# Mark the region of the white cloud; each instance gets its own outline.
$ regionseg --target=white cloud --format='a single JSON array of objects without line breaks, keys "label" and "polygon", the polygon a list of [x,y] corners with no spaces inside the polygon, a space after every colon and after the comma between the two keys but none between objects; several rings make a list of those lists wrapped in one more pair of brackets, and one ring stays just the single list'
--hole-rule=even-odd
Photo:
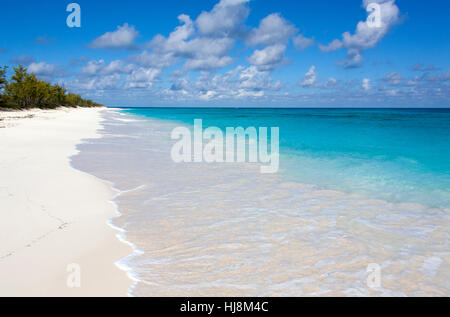
[{"label": "white cloud", "polygon": [[212,56],[207,56],[203,58],[191,59],[187,60],[184,66],[184,70],[194,70],[207,71],[225,67],[231,64],[232,64],[233,60],[231,57],[226,56],[222,57]]},{"label": "white cloud", "polygon": [[[231,65],[235,60],[229,56],[236,43],[237,35],[243,35],[242,24],[248,16],[249,10],[247,6],[248,0],[222,0],[210,11],[201,13],[195,22],[188,16],[184,14],[179,15],[178,18],[181,24],[167,37],[160,35],[155,36],[148,45],[149,49],[128,59],[142,66],[163,69],[185,60],[182,68],[174,72],[175,76],[180,76],[189,71],[213,71]],[[298,30],[278,14],[271,14],[261,21],[259,27],[251,30],[245,38],[245,43],[249,45],[262,46],[267,47],[255,51],[248,59],[249,63],[257,66],[261,70],[272,70],[283,63],[287,43]]]},{"label": "white cloud", "polygon": [[195,33],[195,28],[193,23],[190,17],[186,15],[182,14],[178,16],[178,19],[182,25],[176,27],[174,31],[170,33],[168,39],[161,35],[157,35],[150,43],[151,48],[156,51],[175,51],[180,49],[180,46],[184,45],[185,41],[192,37]]},{"label": "white cloud", "polygon": [[395,4],[395,0],[363,0],[363,7],[366,8],[371,3],[377,3],[380,5],[381,23],[381,27],[375,27],[366,21],[360,21],[357,25],[355,33],[346,32],[342,34],[342,39],[335,39],[328,46],[320,45],[321,50],[327,52],[338,50],[345,47],[348,51],[348,55],[346,59],[339,64],[346,68],[359,67],[362,63],[363,59],[361,55],[361,52],[374,47],[382,40],[392,27],[395,24],[399,22],[399,9]]},{"label": "white cloud", "polygon": [[106,65],[102,71],[102,73],[106,74],[121,73],[125,73],[123,74],[130,73],[134,68],[134,66],[130,64],[125,64],[123,61],[119,60],[115,60]]},{"label": "white cloud", "polygon": [[125,84],[125,88],[149,88],[153,86],[154,82],[158,81],[158,77],[161,73],[161,69],[149,68],[145,68],[141,67],[133,71],[126,78]]},{"label": "white cloud", "polygon": [[206,57],[223,57],[233,48],[234,44],[234,40],[227,38],[223,38],[213,39],[201,37],[185,42],[184,42],[177,46],[172,52],[177,56],[189,59],[202,59]]},{"label": "white cloud", "polygon": [[103,76],[99,76],[93,77],[89,79],[82,79],[78,78],[70,82],[62,82],[61,84],[65,87],[71,91],[86,91],[107,90],[111,90],[122,89],[121,81],[122,81],[120,74],[113,74],[111,75]]},{"label": "white cloud", "polygon": [[118,74],[114,74],[106,76],[101,76],[95,79],[93,83],[94,86],[95,84],[95,89],[102,89],[100,90],[109,89],[117,89],[119,84],[121,83],[121,76]]},{"label": "white cloud", "polygon": [[382,79],[390,85],[393,86],[397,86],[401,84],[403,80],[403,77],[399,74],[395,72],[391,72],[389,73]]},{"label": "white cloud", "polygon": [[129,57],[129,60],[141,66],[147,67],[164,68],[168,67],[174,64],[178,59],[171,53],[156,53],[152,52],[150,53],[146,50],[138,54],[136,54]]},{"label": "white cloud", "polygon": [[120,60],[114,60],[107,65],[103,59],[98,61],[90,61],[82,68],[81,73],[83,75],[89,76],[104,75],[108,75],[116,73],[122,74],[123,73],[130,73],[134,68],[134,66],[130,64],[126,64]]},{"label": "white cloud", "polygon": [[337,65],[342,66],[345,68],[356,68],[362,66],[364,59],[360,52],[356,49],[349,49],[346,58],[342,61],[337,62]]},{"label": "white cloud", "polygon": [[[448,85],[450,73],[419,66],[415,67],[418,76],[404,79],[399,73],[389,73],[383,78],[372,79],[368,78],[347,81],[327,76],[328,80],[321,81],[313,64],[297,84],[302,87],[315,89],[298,89],[301,93],[294,92],[270,76],[272,70],[285,63],[287,47],[291,39],[297,49],[302,50],[315,44],[313,39],[297,33],[297,29],[278,14],[271,14],[260,21],[259,25],[247,30],[244,26],[248,13],[248,0],[221,0],[210,12],[204,12],[196,19],[182,13],[178,18],[180,23],[169,35],[156,35],[142,51],[123,60],[106,61],[101,59],[89,61],[85,58],[71,66],[82,69],[71,82],[66,82],[65,86],[71,91],[95,95],[111,96],[115,94],[122,96],[131,96],[144,101],[146,97],[153,97],[157,100],[184,101],[213,101],[232,100],[289,102],[293,105],[300,105],[305,101],[311,101],[310,105],[319,105],[322,101],[331,104],[357,104],[361,106],[368,100],[394,100],[397,106],[399,100],[423,100],[436,99],[450,100]],[[347,32],[327,46],[319,46],[324,51],[347,49],[347,58],[339,64],[345,67],[356,67],[362,64],[364,51],[378,44],[398,18],[398,9],[392,0],[379,0],[380,4],[390,9],[391,19],[384,20],[382,28],[370,31],[364,21],[359,23],[353,35]],[[133,48],[138,32],[126,24],[114,32],[107,33],[95,41],[98,46],[111,48]],[[233,59],[231,54],[238,40],[254,49],[247,58],[247,62],[228,71],[217,71],[232,64],[239,58]],[[56,65],[33,62],[32,69],[41,74],[51,74]],[[164,69],[169,68],[173,71],[164,85],[160,85]],[[117,36],[129,33],[123,28],[132,30],[130,36]]]},{"label": "white cloud", "polygon": [[299,50],[304,50],[309,47],[313,45],[314,45],[314,39],[310,38],[306,38],[304,35],[300,34],[292,39],[295,47]]},{"label": "white cloud", "polygon": [[62,73],[61,69],[58,68],[58,65],[54,64],[49,64],[45,62],[38,62],[40,63],[32,62],[27,68],[27,69],[29,73],[33,73],[37,76],[42,77],[49,77],[60,76]]},{"label": "white cloud", "polygon": [[238,76],[240,81],[239,88],[249,90],[260,90],[258,91],[267,90],[276,90],[280,88],[281,84],[280,82],[272,83],[272,79],[268,76],[268,72],[258,70],[258,68],[254,66],[251,66],[247,68],[240,68],[239,71],[240,71]]},{"label": "white cloud", "polygon": [[343,48],[343,44],[340,40],[336,39],[329,43],[331,44],[325,46],[325,45],[320,44],[319,47],[322,51],[327,52],[335,51],[340,49]]},{"label": "white cloud", "polygon": [[339,84],[339,81],[336,79],[332,77],[331,77],[322,85],[321,86],[322,88],[329,89],[337,88]]},{"label": "white cloud", "polygon": [[[187,59],[183,70],[213,70],[227,66],[232,63],[233,59],[227,55],[234,46],[235,40],[228,37],[220,37],[214,38],[201,36],[195,38],[195,29],[192,20],[187,15],[180,15],[179,19],[183,24],[179,26],[166,38],[161,35],[156,36],[150,43],[150,47],[152,51],[151,55],[145,52],[138,56],[134,56],[134,60],[138,61],[147,65],[162,68],[177,62],[181,59]],[[160,61],[157,65],[151,61]]]},{"label": "white cloud", "polygon": [[261,50],[255,50],[253,54],[248,59],[249,63],[258,67],[258,69],[265,71],[272,70],[283,62],[284,58],[284,54],[286,50],[286,45],[272,45],[274,46],[269,46]]},{"label": "white cloud", "polygon": [[100,71],[100,70],[104,68],[105,64],[104,60],[99,60],[101,61],[88,61],[87,65],[84,66],[81,71],[82,74],[90,76],[95,75],[97,75]]},{"label": "white cloud", "polygon": [[93,48],[122,49],[131,49],[136,47],[134,43],[139,33],[134,26],[130,26],[126,23],[122,26],[118,26],[117,30],[112,32],[108,32],[99,37],[93,41],[90,45]]},{"label": "white cloud", "polygon": [[362,81],[362,87],[364,91],[369,91],[371,88],[371,80],[368,78],[363,78]]},{"label": "white cloud", "polygon": [[307,88],[315,86],[317,82],[317,76],[316,69],[315,65],[312,65],[308,71],[304,76],[303,78],[299,83],[300,86],[303,87]]},{"label": "white cloud", "polygon": [[275,82],[269,77],[269,73],[264,71],[260,71],[257,67],[253,66],[247,67],[239,66],[234,69],[223,74],[219,74],[203,73],[196,81],[191,82],[186,78],[180,78],[175,81],[170,90],[165,90],[165,94],[170,97],[185,100],[189,99],[208,100],[245,99],[263,98],[267,93],[277,91],[282,87],[280,82]]},{"label": "white cloud", "polygon": [[298,86],[305,88],[317,88],[329,90],[338,88],[340,85],[340,80],[337,79],[333,77],[329,77],[326,81],[321,83],[318,79],[318,75],[316,70],[316,66],[314,65],[313,64],[305,74],[302,79],[298,82]]},{"label": "white cloud", "polygon": [[283,44],[284,46],[296,32],[297,34],[297,29],[291,24],[283,18],[281,17],[279,13],[274,13],[264,18],[260,23],[259,27],[252,30],[249,33],[246,40],[246,44],[252,46],[270,46]]},{"label": "white cloud", "polygon": [[245,21],[250,11],[246,5],[251,0],[222,0],[217,4],[216,4],[212,10],[208,12],[205,11],[200,14],[196,20],[196,25],[201,35],[218,37],[227,36],[233,36],[239,33],[240,26],[244,20]]},{"label": "white cloud", "polygon": [[421,80],[422,79],[418,76],[415,76],[406,82],[406,86],[416,86]]}]

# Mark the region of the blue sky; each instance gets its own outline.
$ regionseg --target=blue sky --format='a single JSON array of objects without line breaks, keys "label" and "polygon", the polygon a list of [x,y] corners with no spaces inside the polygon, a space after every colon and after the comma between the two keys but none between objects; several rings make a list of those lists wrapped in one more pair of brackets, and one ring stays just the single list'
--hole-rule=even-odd
[{"label": "blue sky", "polygon": [[[81,0],[75,1],[81,6],[81,28],[69,28],[66,24],[68,1],[55,0],[54,1],[10,1],[2,3],[2,18],[0,22],[0,65],[24,64],[39,77],[66,86],[69,90],[110,106],[220,106],[285,107],[450,107],[449,70],[450,45],[448,37],[450,6],[449,1],[372,0],[312,1],[270,0],[206,0],[184,1],[175,0],[155,1],[130,0],[126,1]],[[370,28],[365,7],[372,2],[378,3],[380,10],[380,26]]]}]

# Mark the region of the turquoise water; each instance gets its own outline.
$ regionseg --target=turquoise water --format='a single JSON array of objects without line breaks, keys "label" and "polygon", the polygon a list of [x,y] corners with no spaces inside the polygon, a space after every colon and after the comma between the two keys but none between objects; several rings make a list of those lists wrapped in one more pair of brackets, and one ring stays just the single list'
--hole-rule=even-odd
[{"label": "turquoise water", "polygon": [[166,108],[132,108],[124,111],[132,114],[152,118],[168,120],[192,126],[194,119],[203,119],[203,127],[215,126],[224,130],[227,127],[280,127],[280,172],[283,177],[303,183],[311,184],[328,189],[334,189],[394,202],[412,202],[434,207],[450,207],[450,109],[244,109]]},{"label": "turquoise water", "polygon": [[[135,282],[129,292],[136,296],[303,296],[448,296],[450,288],[449,209],[427,207],[448,205],[448,115],[445,111],[333,110],[130,109],[115,111],[103,111],[99,138],[90,139],[78,146],[79,154],[72,158],[72,166],[108,182],[117,192],[114,200],[120,215],[109,222],[119,231],[120,239],[134,246],[134,252],[119,261],[118,265],[127,272]],[[172,130],[182,125],[191,126],[196,118],[204,119],[204,126],[237,127],[279,126],[281,138],[281,169],[279,174],[261,174],[259,164],[177,163],[170,158],[175,141],[170,138]],[[374,263],[381,267],[382,285],[373,290],[367,286],[367,266]],[[422,204],[394,203],[414,201]]]}]

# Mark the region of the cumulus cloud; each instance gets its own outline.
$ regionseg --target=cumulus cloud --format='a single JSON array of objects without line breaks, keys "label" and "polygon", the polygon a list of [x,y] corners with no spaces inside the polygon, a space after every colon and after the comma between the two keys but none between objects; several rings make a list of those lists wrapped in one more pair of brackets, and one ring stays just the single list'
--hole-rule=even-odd
[{"label": "cumulus cloud", "polygon": [[[152,68],[136,67],[130,73],[123,73],[123,69],[116,72],[112,71],[114,64],[113,62],[106,65],[100,62],[90,63],[91,70],[85,69],[85,73],[81,73],[75,80],[69,81],[65,81],[62,83],[65,87],[74,91],[84,92],[97,91],[102,91],[106,90],[111,91],[116,91],[140,89],[144,89],[151,88],[154,84],[154,83],[159,81],[159,75],[161,74],[161,70]],[[96,75],[92,75],[94,68],[96,72]],[[111,66],[110,71],[106,70]],[[122,76],[125,74],[125,78]]]},{"label": "cumulus cloud", "polygon": [[282,63],[284,59],[284,54],[286,50],[286,46],[278,44],[278,45],[269,46],[261,50],[255,50],[253,54],[248,58],[248,62],[253,65],[257,66],[262,71],[272,70]]},{"label": "cumulus cloud", "polygon": [[134,66],[130,64],[126,64],[120,60],[114,60],[108,64],[103,60],[94,61],[90,61],[82,68],[81,73],[82,75],[91,76],[103,75],[118,74],[123,74],[130,73],[134,68]]},{"label": "cumulus cloud", "polygon": [[177,26],[174,31],[169,34],[168,39],[161,35],[158,35],[154,37],[149,46],[155,51],[164,52],[176,51],[181,49],[181,47],[185,45],[185,42],[195,34],[195,29],[194,24],[190,17],[184,14],[178,15],[178,19],[181,25]]},{"label": "cumulus cloud", "polygon": [[314,39],[310,38],[306,38],[304,35],[300,34],[299,35],[293,38],[293,43],[295,47],[299,50],[304,50],[309,47],[314,45],[315,42]]},{"label": "cumulus cloud", "polygon": [[419,76],[414,76],[408,79],[404,79],[401,75],[394,72],[387,74],[382,80],[393,86],[399,86],[404,85],[408,87],[418,87],[430,89],[438,89],[450,91],[450,89],[447,83],[450,79],[450,70],[445,72],[438,73],[432,72],[425,72]]},{"label": "cumulus cloud", "polygon": [[319,81],[318,76],[315,65],[312,65],[309,69],[305,74],[302,79],[298,82],[298,86],[305,88],[318,88],[324,90],[334,90],[340,87],[340,85],[341,81],[333,77],[329,77],[326,81],[322,82]]},{"label": "cumulus cloud", "polygon": [[27,68],[28,72],[30,73],[34,73],[36,76],[45,78],[54,77],[58,77],[62,75],[62,70],[55,64],[49,64],[45,62],[38,62],[40,63],[32,62]]},{"label": "cumulus cloud", "polygon": [[113,90],[122,89],[122,79],[120,74],[111,74],[113,75],[101,76],[96,76],[89,79],[84,78],[82,79],[78,78],[72,81],[64,81],[59,84],[61,84],[68,89],[72,91],[94,91]]},{"label": "cumulus cloud", "polygon": [[131,49],[135,48],[135,41],[139,34],[139,33],[134,26],[130,26],[126,23],[122,26],[118,26],[116,31],[106,33],[95,39],[90,45],[90,47],[98,49]]},{"label": "cumulus cloud", "polygon": [[363,78],[362,81],[362,87],[364,91],[369,91],[371,88],[371,82],[369,78]]},{"label": "cumulus cloud", "polygon": [[[182,14],[178,16],[179,24],[168,34],[155,36],[142,50],[122,60],[109,61],[80,59],[73,67],[81,70],[66,87],[76,92],[83,92],[93,95],[107,91],[108,96],[115,94],[144,97],[155,97],[155,100],[192,101],[252,100],[285,102],[299,105],[303,101],[308,100],[317,105],[324,101],[331,103],[364,105],[369,98],[373,101],[395,100],[392,104],[399,105],[401,100],[415,100],[450,99],[450,72],[441,72],[422,65],[415,67],[417,77],[407,78],[393,72],[376,79],[364,78],[345,81],[327,76],[327,80],[319,78],[316,66],[312,65],[299,81],[298,86],[312,89],[297,89],[300,93],[288,89],[271,75],[272,71],[287,61],[285,56],[290,40],[299,51],[314,45],[314,40],[298,33],[297,28],[277,13],[268,15],[251,29],[244,25],[249,13],[248,0],[222,0],[209,11],[202,12],[197,18]],[[347,57],[338,64],[348,68],[362,66],[364,51],[376,46],[398,20],[399,11],[393,0],[377,0],[382,6],[382,13],[387,13],[380,28],[373,30],[368,28],[367,22],[360,22],[353,34],[347,32],[326,46],[319,46],[324,51],[347,50]],[[138,34],[135,29],[125,24],[116,31],[108,33],[94,41],[98,47],[115,48],[133,48]],[[238,41],[253,50],[245,57],[247,62],[226,71],[220,70],[241,59],[234,59],[232,53]],[[34,64],[34,59],[28,62],[41,74],[51,74],[52,66]],[[173,71],[163,85],[159,85],[164,78],[164,69]],[[248,48],[239,52],[247,52]]]},{"label": "cumulus cloud", "polygon": [[182,59],[187,59],[184,68],[185,71],[194,70],[213,70],[227,66],[232,63],[233,59],[227,55],[234,46],[235,40],[228,37],[218,37],[214,38],[202,36],[196,37],[194,24],[190,17],[186,15],[180,15],[178,18],[182,25],[178,26],[166,39],[163,35],[158,35],[150,42],[149,46],[152,50],[152,54],[144,53],[139,56],[135,56],[134,59],[142,63],[148,61],[147,65],[151,64],[150,59],[159,60],[165,65],[170,65]]},{"label": "cumulus cloud", "polygon": [[205,11],[200,14],[196,20],[195,23],[200,33],[205,36],[220,37],[227,36],[236,37],[240,32],[242,24],[245,21],[249,14],[249,9],[246,4],[251,0],[222,0],[217,4],[213,8],[210,12]]},{"label": "cumulus cloud", "polygon": [[338,64],[346,68],[360,67],[363,61],[361,53],[366,50],[375,47],[386,35],[392,27],[394,25],[399,22],[399,9],[395,3],[395,0],[363,0],[363,7],[366,8],[371,3],[377,3],[380,7],[380,14],[381,22],[379,27],[372,25],[368,20],[359,22],[354,33],[347,32],[343,33],[342,38],[333,40],[329,45],[321,45],[319,46],[322,51],[327,52],[338,50],[345,47],[348,51],[348,55],[346,59]]},{"label": "cumulus cloud", "polygon": [[184,61],[183,67],[173,73],[178,77],[189,71],[214,71],[232,64],[235,60],[229,56],[238,38],[242,38],[246,45],[264,47],[255,51],[247,59],[249,63],[258,67],[260,71],[272,70],[283,63],[287,43],[296,33],[297,29],[278,14],[272,14],[262,19],[258,27],[251,30],[244,36],[243,24],[250,12],[247,6],[248,0],[222,0],[209,11],[204,11],[194,20],[184,14],[177,16],[180,23],[167,37],[160,35],[155,36],[149,43],[147,49],[139,54],[131,56],[129,60],[141,66],[163,69]]},{"label": "cumulus cloud", "polygon": [[280,82],[273,83],[271,78],[269,77],[268,72],[260,71],[257,67],[251,66],[247,68],[239,68],[239,76],[238,74],[240,85],[238,86],[242,89],[253,90],[253,91],[258,90],[258,91],[265,90],[278,90],[281,86]]},{"label": "cumulus cloud", "polygon": [[171,47],[172,51],[176,56],[188,59],[197,60],[207,59],[210,57],[224,57],[233,48],[234,44],[234,40],[227,38],[210,39],[201,37],[203,38],[196,38],[192,40],[185,42],[179,43],[179,46],[172,48]]},{"label": "cumulus cloud", "polygon": [[330,77],[326,82],[321,85],[321,88],[328,89],[333,89],[338,87],[339,85],[339,81],[336,79],[332,77]]},{"label": "cumulus cloud", "polygon": [[342,42],[340,40],[336,39],[329,44],[325,46],[326,45],[319,44],[319,47],[321,51],[325,52],[329,52],[338,50],[344,47]]},{"label": "cumulus cloud", "polygon": [[401,84],[403,80],[403,78],[399,73],[393,72],[391,72],[389,73],[382,79],[390,85],[393,86],[397,86]]},{"label": "cumulus cloud", "polygon": [[291,24],[283,18],[281,17],[279,13],[274,13],[266,17],[260,22],[259,27],[251,30],[248,35],[246,39],[246,44],[252,46],[264,46],[281,45],[285,45],[298,31],[295,26]]},{"label": "cumulus cloud", "polygon": [[364,61],[364,59],[359,50],[355,49],[348,49],[348,54],[344,60],[336,63],[338,65],[348,69],[351,68],[356,68],[361,67]]},{"label": "cumulus cloud", "polygon": [[316,67],[315,65],[312,65],[308,71],[304,76],[302,80],[299,82],[299,86],[306,88],[313,87],[315,86],[317,82],[317,78]]},{"label": "cumulus cloud", "polygon": [[295,27],[283,18],[281,17],[279,13],[273,13],[262,19],[258,27],[251,30],[246,37],[245,44],[251,46],[262,46],[266,48],[255,50],[251,56],[247,59],[250,64],[257,66],[260,71],[268,71],[273,70],[285,61],[284,55],[289,41],[298,31]]},{"label": "cumulus cloud", "polygon": [[130,56],[129,59],[132,62],[145,67],[165,68],[170,66],[174,64],[178,60],[173,54],[169,53],[157,53],[149,52],[146,50],[140,53]]},{"label": "cumulus cloud", "polygon": [[226,56],[222,57],[212,56],[206,56],[195,59],[191,59],[187,60],[184,66],[184,70],[191,70],[208,71],[216,69],[225,67],[229,65],[233,62],[233,58]]},{"label": "cumulus cloud", "polygon": [[149,68],[145,68],[141,67],[132,71],[126,78],[125,84],[125,88],[148,88],[152,87],[155,82],[158,81],[158,77],[161,73],[161,69]]},{"label": "cumulus cloud", "polygon": [[268,72],[258,70],[257,66],[251,66],[247,67],[239,66],[223,74],[203,73],[196,81],[192,82],[187,78],[179,78],[172,84],[171,88],[165,91],[165,95],[182,100],[192,99],[205,100],[218,100],[263,98],[268,93],[277,91],[282,87],[279,81],[273,81]]}]

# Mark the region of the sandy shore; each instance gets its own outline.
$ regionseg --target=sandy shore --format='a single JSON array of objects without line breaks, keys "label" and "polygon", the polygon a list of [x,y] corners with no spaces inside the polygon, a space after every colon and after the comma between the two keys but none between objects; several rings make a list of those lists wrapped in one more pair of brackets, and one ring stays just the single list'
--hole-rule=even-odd
[{"label": "sandy shore", "polygon": [[[131,248],[117,240],[115,230],[108,226],[107,221],[116,214],[115,206],[108,201],[115,195],[108,185],[90,175],[74,169],[70,164],[70,157],[77,153],[76,147],[83,139],[99,137],[97,133],[101,120],[100,109],[64,109],[52,111],[34,110],[22,112],[0,112],[0,282],[0,296],[126,296],[132,281],[114,264],[117,260],[131,253]],[[82,287],[68,287],[68,278],[76,286],[79,276]],[[80,274],[67,270],[80,268]]]}]

